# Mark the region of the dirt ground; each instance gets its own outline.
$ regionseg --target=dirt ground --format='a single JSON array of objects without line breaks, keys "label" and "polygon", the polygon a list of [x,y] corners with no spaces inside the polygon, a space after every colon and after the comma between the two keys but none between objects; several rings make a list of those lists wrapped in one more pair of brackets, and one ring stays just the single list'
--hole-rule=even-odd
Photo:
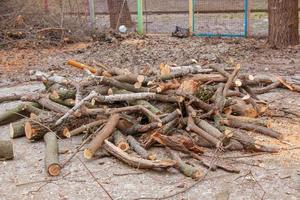
[{"label": "dirt ground", "polygon": [[[178,39],[167,36],[148,36],[144,38],[134,36],[121,41],[114,38],[110,38],[112,42],[78,43],[58,48],[38,49],[12,49],[0,50],[0,95],[4,96],[13,93],[17,93],[44,89],[39,83],[30,84],[29,70],[51,71],[64,76],[83,76],[82,72],[69,67],[64,63],[69,59],[75,59],[91,65],[98,63],[138,72],[151,69],[156,70],[161,62],[180,65],[186,63],[191,59],[196,59],[200,63],[228,61],[230,57],[242,65],[242,69],[255,75],[263,73],[279,75],[300,82],[300,46],[279,50],[268,49],[265,40],[245,39],[210,39],[204,38]],[[24,138],[13,140],[15,155],[15,159],[11,161],[0,162],[0,199],[88,199],[108,199],[106,195],[83,166],[79,159],[81,159],[115,199],[130,200],[145,197],[158,198],[175,193],[191,185],[195,182],[172,169],[165,172],[140,170],[131,168],[111,157],[85,161],[81,152],[62,170],[62,176],[55,178],[47,177],[44,168],[44,144],[40,142],[30,143]],[[277,89],[268,94],[259,97],[270,103],[270,108],[277,109],[280,114],[271,119],[270,126],[284,135],[284,143],[259,135],[253,134],[259,141],[283,148],[278,154],[253,154],[249,152],[226,152],[219,155],[231,161],[241,170],[240,174],[233,174],[220,170],[210,172],[206,178],[184,194],[169,198],[176,200],[197,200],[202,199],[221,200],[230,199],[247,200],[260,199],[281,200],[300,199],[300,118],[290,113],[300,113],[300,94],[289,91]],[[81,137],[75,137],[71,139],[59,140],[60,151],[70,150],[60,156],[61,162],[69,157],[75,147],[81,143]],[[9,139],[8,126],[1,126],[0,131],[0,139]],[[14,106],[19,102],[1,103],[0,111],[6,110]],[[154,150],[161,157],[167,156],[159,148]],[[213,155],[208,149],[206,155]],[[286,111],[283,118],[282,110]]]}]

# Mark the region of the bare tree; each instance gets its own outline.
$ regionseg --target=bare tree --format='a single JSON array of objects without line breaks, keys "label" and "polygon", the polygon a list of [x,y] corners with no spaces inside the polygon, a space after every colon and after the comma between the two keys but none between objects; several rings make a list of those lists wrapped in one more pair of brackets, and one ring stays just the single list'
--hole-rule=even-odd
[{"label": "bare tree", "polygon": [[299,44],[299,23],[298,4],[298,0],[268,0],[269,20],[269,43],[272,47],[276,48],[280,48],[285,47],[291,45],[295,45]]},{"label": "bare tree", "polygon": [[124,25],[128,28],[130,28],[132,25],[132,21],[130,11],[128,5],[127,0],[107,0],[108,7],[110,16],[110,25],[112,29],[115,29],[119,27],[117,26]]}]

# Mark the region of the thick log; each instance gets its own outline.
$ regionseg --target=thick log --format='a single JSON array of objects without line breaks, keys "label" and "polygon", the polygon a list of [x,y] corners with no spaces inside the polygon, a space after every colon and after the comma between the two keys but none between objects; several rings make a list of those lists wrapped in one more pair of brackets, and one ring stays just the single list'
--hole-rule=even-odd
[{"label": "thick log", "polygon": [[218,147],[220,144],[220,140],[219,140],[213,136],[206,132],[202,129],[200,128],[195,124],[193,119],[192,116],[189,116],[188,119],[188,124],[186,128],[187,131],[192,131],[212,144],[216,147]]},{"label": "thick log", "polygon": [[102,108],[90,109],[86,109],[82,110],[84,114],[94,115],[99,114],[108,114],[119,113],[123,113],[127,112],[128,113],[132,112],[136,112],[140,111],[146,115],[149,119],[151,121],[161,122],[160,118],[149,110],[143,106],[139,105],[135,105],[137,106],[132,106],[117,108]]},{"label": "thick log", "polygon": [[67,128],[64,129],[63,134],[65,137],[69,138],[80,134],[85,131],[87,131],[92,128],[99,126],[107,122],[107,120],[101,120],[103,119],[92,122],[88,124],[85,124],[71,131]]},{"label": "thick log", "polygon": [[0,140],[0,160],[10,160],[14,158],[13,149],[13,145],[11,141]]},{"label": "thick log", "polygon": [[203,172],[199,169],[183,162],[179,155],[174,151],[167,147],[166,148],[167,152],[169,153],[172,159],[176,161],[176,166],[179,170],[179,171],[185,175],[185,176],[190,177],[197,180],[201,178],[203,176]]},{"label": "thick log", "polygon": [[52,101],[47,97],[43,97],[39,98],[36,102],[39,103],[42,107],[54,112],[61,113],[67,113],[69,110],[69,108],[65,106],[59,104]]},{"label": "thick log", "polygon": [[84,157],[87,159],[91,159],[99,148],[101,147],[105,139],[107,139],[114,131],[117,125],[120,118],[119,114],[114,114],[112,115],[111,115],[103,129],[96,133],[96,137],[92,140],[88,147],[84,151]]},{"label": "thick log", "polygon": [[245,149],[249,150],[265,152],[275,153],[279,152],[279,150],[278,148],[266,145],[264,145],[257,143],[253,137],[251,137],[245,132],[241,130],[234,130],[227,128],[226,127],[226,131],[230,131],[233,136],[232,137],[237,140],[245,146]]},{"label": "thick log", "polygon": [[227,145],[225,139],[226,141],[225,135],[216,128],[204,120],[198,119],[196,119],[195,122],[197,125],[205,131],[213,136],[218,139],[223,141],[223,145],[226,145],[229,150],[241,150],[243,149],[243,145],[238,141],[234,139],[230,139],[230,137]]},{"label": "thick log", "polygon": [[59,115],[55,113],[51,112],[47,112],[40,114],[40,115],[32,120],[27,120],[25,123],[25,134],[28,140],[38,140],[42,138],[43,138],[44,135],[52,130],[54,130],[55,126],[54,125],[56,120],[58,119]]},{"label": "thick log", "polygon": [[179,96],[160,95],[155,93],[131,93],[127,94],[118,94],[105,96],[99,95],[98,96],[96,99],[98,101],[104,103],[111,103],[121,101],[127,101],[146,100],[154,100],[158,101],[175,103],[184,101],[183,100],[183,98]]},{"label": "thick log", "polygon": [[133,168],[144,169],[163,168],[167,168],[175,166],[176,162],[177,161],[169,160],[148,160],[135,157],[131,156],[117,147],[107,140],[105,140],[104,143],[103,148],[111,154],[123,162],[124,162],[130,166],[135,167]]},{"label": "thick log", "polygon": [[254,124],[262,126],[267,126],[269,124],[269,120],[268,119],[260,118],[254,118],[242,116],[226,115],[222,115],[223,118],[226,118],[230,120],[239,121],[241,122]]},{"label": "thick log", "polygon": [[119,148],[124,151],[127,151],[129,149],[129,145],[126,138],[120,131],[116,130],[113,135],[114,144]]},{"label": "thick log", "polygon": [[10,138],[14,139],[16,138],[25,136],[25,124],[27,120],[28,122],[28,119],[24,118],[26,119],[20,119],[22,120],[12,123],[10,123]]},{"label": "thick log", "polygon": [[56,135],[54,132],[48,132],[48,133],[44,135],[45,146],[45,165],[47,173],[52,176],[57,176],[60,174],[61,168],[60,163],[59,165],[58,148],[58,143]]},{"label": "thick log", "polygon": [[134,137],[129,135],[128,137],[127,135],[127,139],[132,149],[139,155],[143,158],[146,159],[150,160],[154,160],[156,159],[156,155],[152,153],[150,153],[140,145],[140,144]]},{"label": "thick log", "polygon": [[21,100],[22,96],[25,96],[22,94],[20,95],[14,94],[13,95],[5,96],[0,97],[0,103],[6,102],[9,101],[14,101]]},{"label": "thick log", "polygon": [[35,103],[23,103],[25,104],[21,104],[12,109],[6,111],[0,114],[0,125],[4,125],[22,118],[24,117],[22,115],[28,116],[29,113],[31,113],[27,111],[26,108],[27,107],[31,105],[34,106],[39,106]]},{"label": "thick log", "polygon": [[273,137],[277,139],[281,139],[282,135],[279,133],[271,129],[261,126],[253,124],[241,122],[233,120],[225,119],[220,120],[221,124],[226,125],[233,128],[238,128],[250,131],[254,131],[268,136]]}]

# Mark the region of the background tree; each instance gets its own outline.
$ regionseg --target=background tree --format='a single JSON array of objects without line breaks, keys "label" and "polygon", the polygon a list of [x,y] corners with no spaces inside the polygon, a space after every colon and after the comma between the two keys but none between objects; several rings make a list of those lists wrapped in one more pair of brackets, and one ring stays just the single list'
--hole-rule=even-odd
[{"label": "background tree", "polygon": [[128,28],[130,28],[132,25],[132,21],[130,11],[128,5],[127,0],[107,0],[108,7],[110,16],[110,25],[112,29],[117,29],[119,25],[124,25]]},{"label": "background tree", "polygon": [[291,45],[295,45],[299,44],[299,23],[298,4],[298,0],[268,0],[269,20],[269,43],[272,47],[276,48],[280,48],[285,47]]}]

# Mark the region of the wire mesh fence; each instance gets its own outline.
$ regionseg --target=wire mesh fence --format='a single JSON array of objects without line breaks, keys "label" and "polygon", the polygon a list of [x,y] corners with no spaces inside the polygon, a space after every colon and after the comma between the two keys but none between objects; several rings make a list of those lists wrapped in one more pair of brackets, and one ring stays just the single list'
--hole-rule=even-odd
[{"label": "wire mesh fence", "polygon": [[247,3],[249,2],[246,0],[219,0],[215,1],[205,0],[194,0],[194,34],[202,36],[244,36],[247,32],[247,24],[248,20],[247,16],[248,8]]}]

